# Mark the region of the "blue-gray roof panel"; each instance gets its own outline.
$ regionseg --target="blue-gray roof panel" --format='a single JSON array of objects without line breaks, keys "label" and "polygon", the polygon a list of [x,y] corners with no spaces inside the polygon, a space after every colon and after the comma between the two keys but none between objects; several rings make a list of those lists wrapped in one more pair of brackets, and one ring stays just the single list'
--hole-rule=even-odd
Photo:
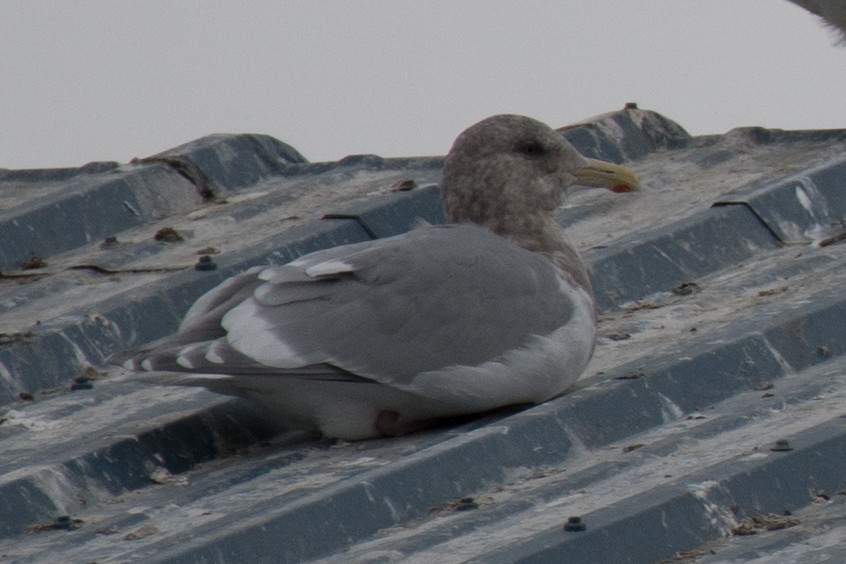
[{"label": "blue-gray roof panel", "polygon": [[[18,264],[34,251],[16,249],[0,271],[0,402],[6,409],[0,429],[0,505],[15,510],[0,512],[0,552],[15,561],[95,561],[228,562],[235,561],[442,562],[591,561],[654,562],[682,550],[749,555],[735,540],[719,541],[754,515],[788,511],[814,519],[813,504],[831,505],[830,519],[843,523],[836,504],[844,483],[844,350],[846,247],[838,243],[844,220],[843,132],[782,132],[750,128],[697,139],[657,114],[629,108],[562,131],[590,156],[626,161],[641,174],[646,190],[630,197],[591,191],[575,194],[558,215],[591,267],[601,309],[599,347],[577,389],[546,404],[395,439],[335,444],[284,434],[248,405],[201,390],[143,386],[101,363],[109,354],[171,333],[193,300],[223,278],[256,264],[282,263],[311,250],[403,232],[419,221],[441,222],[436,191],[441,158],[389,159],[363,155],[334,163],[307,163],[285,144],[263,136],[212,136],[131,164],[58,171],[1,171],[0,197],[10,204],[0,215],[0,230],[22,217],[43,217],[51,229],[28,223],[46,265],[23,271]],[[93,222],[65,244],[49,245],[72,206],[89,201],[78,217]],[[773,532],[753,550],[774,554],[804,554],[776,537],[809,539],[790,528]],[[153,235],[168,226],[184,236],[181,242],[154,241]],[[572,515],[582,517],[586,531],[563,530]],[[209,255],[216,270],[194,270],[199,255]],[[793,450],[770,450],[780,438]],[[30,198],[15,192],[25,181]]]}]

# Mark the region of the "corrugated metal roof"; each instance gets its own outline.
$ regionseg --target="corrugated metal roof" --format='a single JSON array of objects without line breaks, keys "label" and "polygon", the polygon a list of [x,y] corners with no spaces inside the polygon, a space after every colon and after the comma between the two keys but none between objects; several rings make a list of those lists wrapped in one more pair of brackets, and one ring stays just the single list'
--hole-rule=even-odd
[{"label": "corrugated metal roof", "polygon": [[369,154],[331,163],[307,163],[292,147],[259,135],[211,136],[131,164],[94,163],[75,169],[0,172],[0,400],[5,410],[0,427],[0,556],[14,562],[80,561],[233,562],[355,561],[602,562],[822,560],[843,558],[846,437],[845,245],[839,244],[846,216],[846,130],[790,132],[745,127],[720,136],[694,137],[656,113],[630,108],[561,130],[588,156],[626,162],[641,175],[644,193],[620,196],[598,191],[577,193],[560,211],[560,219],[590,265],[600,308],[600,342],[590,367],[574,391],[540,406],[403,437],[354,443],[317,441],[279,430],[248,405],[201,390],[144,386],[102,364],[107,355],[171,333],[192,301],[219,281],[251,265],[281,263],[310,250],[404,232],[418,220],[442,221],[437,190],[442,158],[383,159]]}]

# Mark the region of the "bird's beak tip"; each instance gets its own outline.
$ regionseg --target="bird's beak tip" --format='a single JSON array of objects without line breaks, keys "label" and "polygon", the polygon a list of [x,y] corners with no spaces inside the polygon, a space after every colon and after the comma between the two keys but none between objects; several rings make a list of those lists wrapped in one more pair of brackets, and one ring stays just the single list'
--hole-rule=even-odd
[{"label": "bird's beak tip", "polygon": [[576,170],[577,183],[586,186],[602,187],[617,193],[639,192],[641,188],[639,179],[635,172],[626,167],[595,159],[587,158],[585,166]]},{"label": "bird's beak tip", "polygon": [[615,193],[625,193],[640,192],[641,188],[640,184],[638,180],[634,181],[636,182],[618,184],[611,187],[610,190]]}]

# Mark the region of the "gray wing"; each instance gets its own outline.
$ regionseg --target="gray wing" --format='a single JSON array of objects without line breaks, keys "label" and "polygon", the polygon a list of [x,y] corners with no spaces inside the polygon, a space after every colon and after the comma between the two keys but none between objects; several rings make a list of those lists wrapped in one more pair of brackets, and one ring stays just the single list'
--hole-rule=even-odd
[{"label": "gray wing", "polygon": [[[551,262],[479,227],[453,225],[423,228],[396,237],[313,253],[284,266],[255,270],[227,282],[203,297],[191,311],[175,339],[148,354],[148,368],[162,370],[164,356],[177,360],[177,370],[192,372],[271,374],[374,380],[387,384],[408,385],[416,374],[454,365],[479,365],[524,345],[531,335],[547,335],[571,319],[574,305]],[[206,335],[210,338],[187,343],[186,335]]]}]

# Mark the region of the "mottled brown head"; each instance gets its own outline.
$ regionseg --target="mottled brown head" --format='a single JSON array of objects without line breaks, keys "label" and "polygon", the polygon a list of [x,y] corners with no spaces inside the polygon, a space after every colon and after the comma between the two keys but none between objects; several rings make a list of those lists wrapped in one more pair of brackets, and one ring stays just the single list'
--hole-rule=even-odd
[{"label": "mottled brown head", "polygon": [[472,222],[486,227],[498,235],[509,238],[525,249],[545,255],[566,275],[592,295],[590,280],[576,249],[569,244],[553,217],[553,212],[561,203],[568,189],[575,185],[603,187],[618,192],[639,190],[638,178],[632,171],[614,164],[583,157],[570,143],[549,127],[533,119],[516,115],[498,115],[484,120],[464,131],[456,140],[446,160],[441,189],[446,218],[450,222]]},{"label": "mottled brown head", "polygon": [[568,188],[576,184],[603,187],[617,191],[638,190],[637,178],[632,171],[614,164],[585,158],[559,134],[539,121],[519,115],[499,115],[488,118],[465,130],[456,140],[446,160],[442,185],[442,194],[447,220],[451,222],[469,221],[487,226],[496,232],[507,236],[507,226],[521,222],[521,218],[549,217],[552,211],[559,206]]}]

